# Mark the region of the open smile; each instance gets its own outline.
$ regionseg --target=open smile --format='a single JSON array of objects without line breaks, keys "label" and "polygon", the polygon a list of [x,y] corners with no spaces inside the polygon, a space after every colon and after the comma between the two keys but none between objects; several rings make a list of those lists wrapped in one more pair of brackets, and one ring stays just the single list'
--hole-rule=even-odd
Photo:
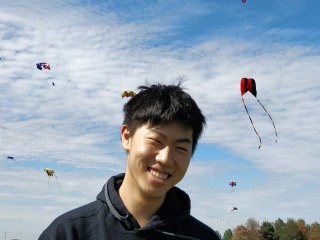
[{"label": "open smile", "polygon": [[148,167],[148,172],[153,176],[161,180],[165,180],[169,178],[170,176],[171,178],[171,174],[163,172],[161,172],[157,170],[150,167]]}]

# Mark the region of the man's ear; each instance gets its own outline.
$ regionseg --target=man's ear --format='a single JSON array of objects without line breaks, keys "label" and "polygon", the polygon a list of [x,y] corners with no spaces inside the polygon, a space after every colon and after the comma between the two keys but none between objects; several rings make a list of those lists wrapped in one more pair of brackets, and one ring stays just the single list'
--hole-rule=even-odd
[{"label": "man's ear", "polygon": [[129,129],[127,125],[122,125],[121,130],[121,137],[122,145],[124,149],[124,150],[129,151],[130,147],[130,133]]}]

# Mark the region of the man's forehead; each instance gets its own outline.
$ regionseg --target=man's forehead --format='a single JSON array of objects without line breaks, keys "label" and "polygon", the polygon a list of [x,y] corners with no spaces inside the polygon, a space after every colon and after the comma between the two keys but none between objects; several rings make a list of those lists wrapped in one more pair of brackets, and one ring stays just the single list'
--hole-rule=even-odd
[{"label": "man's forehead", "polygon": [[186,126],[179,122],[175,122],[176,121],[172,122],[159,124],[146,123],[146,128],[151,129],[155,129],[155,130],[168,127],[177,127],[183,129],[187,131],[191,131],[192,133],[192,128]]},{"label": "man's forehead", "polygon": [[147,129],[158,134],[162,135],[162,136],[167,138],[167,135],[169,135],[173,132],[171,131],[169,131],[169,132],[164,129],[169,128],[175,128],[175,130],[178,128],[182,129],[182,136],[175,136],[178,138],[189,139],[188,142],[192,142],[192,130],[193,129],[184,127],[182,124],[172,123],[174,124],[166,124],[158,126],[154,126],[150,125],[147,126]]}]

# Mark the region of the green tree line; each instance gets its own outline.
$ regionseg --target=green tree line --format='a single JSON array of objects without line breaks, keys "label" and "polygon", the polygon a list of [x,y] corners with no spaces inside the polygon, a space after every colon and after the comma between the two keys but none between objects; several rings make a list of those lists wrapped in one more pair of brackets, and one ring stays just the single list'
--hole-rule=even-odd
[{"label": "green tree line", "polygon": [[218,231],[217,233],[222,240],[320,240],[320,223],[316,222],[307,225],[303,219],[299,219],[295,220],[289,217],[286,222],[279,218],[273,222],[265,221],[260,224],[258,221],[253,218],[249,218],[244,225],[239,225],[232,230],[228,229],[224,232],[223,237]]}]

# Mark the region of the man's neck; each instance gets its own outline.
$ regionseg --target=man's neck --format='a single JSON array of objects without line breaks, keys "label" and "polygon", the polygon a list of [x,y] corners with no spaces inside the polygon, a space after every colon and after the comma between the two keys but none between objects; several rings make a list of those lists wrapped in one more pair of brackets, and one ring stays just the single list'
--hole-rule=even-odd
[{"label": "man's neck", "polygon": [[145,226],[161,206],[165,200],[165,196],[160,198],[153,198],[145,196],[139,190],[132,186],[131,186],[125,178],[122,184],[119,189],[118,193],[124,204],[129,211],[134,217],[137,221],[141,227]]}]

